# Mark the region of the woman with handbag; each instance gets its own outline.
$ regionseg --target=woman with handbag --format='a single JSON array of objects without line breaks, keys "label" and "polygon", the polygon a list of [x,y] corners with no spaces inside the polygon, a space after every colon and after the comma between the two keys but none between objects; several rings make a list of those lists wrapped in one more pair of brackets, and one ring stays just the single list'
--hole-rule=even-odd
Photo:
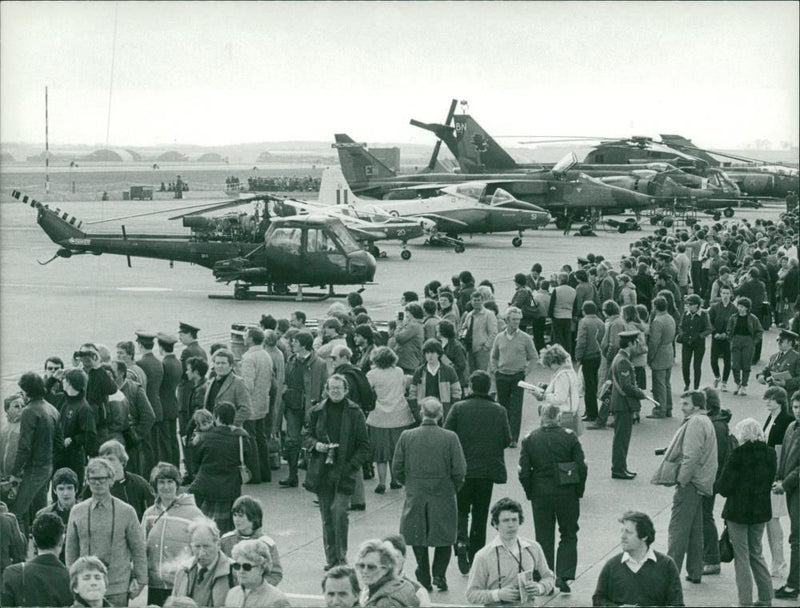
[{"label": "woman with handbag", "polygon": [[246,464],[253,456],[249,435],[240,427],[233,425],[236,412],[235,406],[227,401],[216,404],[213,414],[215,426],[203,433],[193,450],[195,477],[188,491],[195,495],[197,505],[208,518],[214,520],[222,534],[234,529],[231,512],[234,501],[241,495],[241,485],[247,481]]},{"label": "woman with handbag", "polygon": [[755,578],[758,595],[758,605],[770,606],[773,598],[773,591],[770,573],[762,553],[762,539],[766,523],[770,521],[772,514],[770,494],[777,467],[775,451],[766,444],[764,433],[756,420],[748,418],[736,424],[734,433],[740,445],[731,454],[718,483],[718,493],[727,498],[722,515],[725,520],[734,553],[734,562],[739,603],[743,606],[753,605],[753,578]]},{"label": "woman with handbag", "polygon": [[553,344],[542,351],[540,358],[542,365],[550,369],[553,374],[547,388],[535,394],[538,400],[558,406],[560,411],[560,426],[574,431],[579,437],[583,432],[583,423],[581,419],[579,410],[580,400],[580,389],[578,377],[574,370],[570,356],[560,344]]},{"label": "woman with handbag", "polygon": [[[579,502],[583,495],[588,471],[579,439],[575,434],[567,431],[560,425],[561,408],[552,402],[541,407],[541,427],[529,433],[521,443],[519,466],[519,479],[532,506],[536,539],[540,544],[550,567],[556,573],[556,586],[564,593],[570,592],[569,581],[574,580],[577,563],[577,544],[578,520],[580,511]],[[557,554],[555,556],[555,525],[558,521],[560,539]]]}]

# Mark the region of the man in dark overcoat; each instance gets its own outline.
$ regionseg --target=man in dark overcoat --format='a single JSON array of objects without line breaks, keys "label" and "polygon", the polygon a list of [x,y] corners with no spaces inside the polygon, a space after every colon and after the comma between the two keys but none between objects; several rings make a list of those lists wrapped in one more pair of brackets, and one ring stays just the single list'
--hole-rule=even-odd
[{"label": "man in dark overcoat", "polygon": [[437,423],[443,413],[443,406],[436,398],[429,397],[420,401],[422,420],[420,427],[404,431],[398,440],[392,465],[394,479],[405,486],[406,496],[400,523],[400,532],[407,544],[412,546],[417,562],[416,576],[419,583],[431,590],[431,571],[427,547],[435,547],[433,566],[433,583],[442,591],[447,591],[446,572],[450,559],[452,545],[456,543],[458,515],[457,493],[463,486],[466,474],[466,460],[457,433],[439,427]]},{"label": "man in dark overcoat", "polygon": [[308,423],[303,430],[304,443],[310,454],[310,459],[304,487],[317,494],[322,520],[324,549],[326,554],[326,571],[337,565],[346,564],[347,558],[350,498],[355,489],[357,475],[363,464],[369,457],[369,440],[364,416],[359,405],[347,398],[349,387],[347,379],[343,375],[334,374],[327,379],[326,390],[328,397],[310,410]]}]

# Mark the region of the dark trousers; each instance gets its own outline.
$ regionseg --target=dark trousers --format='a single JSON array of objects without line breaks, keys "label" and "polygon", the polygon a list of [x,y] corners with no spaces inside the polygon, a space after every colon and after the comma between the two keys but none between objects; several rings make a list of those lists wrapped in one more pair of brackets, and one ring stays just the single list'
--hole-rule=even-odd
[{"label": "dark trousers", "polygon": [[289,479],[297,479],[298,461],[301,444],[300,440],[302,428],[304,420],[304,411],[301,409],[293,409],[287,408],[283,410],[286,423],[285,448],[287,461],[289,466]]},{"label": "dark trousers", "polygon": [[635,366],[634,369],[634,374],[637,387],[643,390],[647,390],[646,371],[645,366]]},{"label": "dark trousers", "polygon": [[139,456],[139,474],[147,480],[155,463],[155,452],[154,454],[156,429],[155,424],[149,433],[141,438],[141,442],[138,448]]},{"label": "dark trousers", "polygon": [[703,286],[702,263],[699,261],[692,261],[690,270],[693,288],[694,293],[701,296],[704,293]]},{"label": "dark trousers", "polygon": [[718,533],[714,519],[714,511],[715,495],[702,497],[702,514],[703,536],[703,547],[704,551],[703,558],[703,563],[711,565],[720,565],[719,542]]},{"label": "dark trousers", "polygon": [[[416,572],[417,580],[424,586],[430,586],[431,582],[431,568],[429,558],[429,547],[425,546],[414,546],[412,547],[418,566]],[[435,546],[432,573],[433,577],[438,577],[445,578],[448,565],[450,561],[452,550],[450,546]]]},{"label": "dark trousers", "polygon": [[[486,543],[486,528],[494,482],[490,479],[467,478],[457,496],[458,508],[458,543],[467,545],[470,562],[474,556]],[[473,517],[469,523],[470,512]]]},{"label": "dark trousers", "polygon": [[786,585],[794,589],[800,588],[800,491],[796,488],[791,492],[786,495],[787,504],[790,520],[790,532],[789,536],[790,554],[790,561],[789,574],[786,583]]},{"label": "dark trousers", "polygon": [[[710,364],[715,378],[722,378],[723,382],[727,382],[730,376],[731,366],[731,354],[730,341],[727,339],[722,340],[712,339],[711,346]],[[719,359],[721,358],[723,362],[723,371],[721,376],[719,368]]]},{"label": "dark trousers", "polygon": [[[556,576],[566,580],[575,580],[577,561],[577,535],[579,528],[578,522],[579,516],[579,500],[573,489],[569,494],[565,492],[552,495],[537,496],[532,502],[532,507],[536,540],[541,546],[549,566],[555,572]],[[555,546],[555,526],[558,522],[560,539],[558,546],[558,551],[554,562]]]},{"label": "dark trousers", "polygon": [[29,534],[30,526],[37,511],[47,506],[47,490],[52,472],[52,465],[34,468],[24,468],[22,480],[18,488],[16,500],[12,505],[10,511],[15,515],[23,536],[27,539]]},{"label": "dark trousers", "polygon": [[147,599],[147,604],[150,606],[156,605],[157,606],[163,606],[166,601],[172,594],[172,589],[161,589],[148,586]]},{"label": "dark trousers", "polygon": [[245,421],[243,427],[254,440],[254,443],[257,449],[257,455],[254,461],[257,465],[255,471],[252,471],[253,475],[252,483],[266,482],[271,481],[271,470],[269,464],[269,455],[266,430],[266,417],[255,420],[251,420]]},{"label": "dark trousers", "polygon": [[165,450],[165,455],[162,455],[162,459],[170,463],[179,468],[180,466],[180,450],[178,441],[177,426],[177,419],[165,420],[161,423],[161,428],[160,437]]},{"label": "dark trousers", "polygon": [[349,521],[348,514],[350,495],[337,493],[331,488],[323,488],[317,494],[322,521],[324,550],[328,565],[345,564],[347,559]]},{"label": "dark trousers", "polygon": [[558,343],[569,353],[571,353],[572,347],[572,319],[558,319],[554,318],[552,321],[552,343]]},{"label": "dark trousers", "polygon": [[531,332],[535,347],[538,352],[546,346],[545,339],[546,318],[539,318],[531,320]]},{"label": "dark trousers", "polygon": [[699,387],[701,376],[701,370],[702,362],[705,351],[705,342],[696,341],[698,342],[683,343],[681,352],[682,354],[682,368],[684,384],[686,386],[690,385],[690,367],[693,366],[694,374],[694,388],[696,391]]},{"label": "dark trousers", "polygon": [[633,415],[630,410],[614,412],[614,433],[612,451],[612,473],[616,473],[621,474],[627,472],[627,457],[632,431]]},{"label": "dark trousers", "polygon": [[584,359],[581,363],[581,369],[584,380],[585,394],[585,414],[588,419],[596,419],[598,415],[597,395],[598,389],[598,373],[601,362],[601,356],[596,358]]},{"label": "dark trousers", "polygon": [[161,437],[163,425],[163,420],[161,421],[156,420],[153,425],[151,431],[151,454],[152,458],[150,466],[152,468],[157,463],[165,460],[164,456],[165,456],[164,448]]},{"label": "dark trousers", "polygon": [[525,379],[525,372],[509,375],[496,372],[497,402],[505,408],[506,408],[513,442],[518,442],[521,428],[522,405],[524,393],[523,389],[517,386],[518,382]]}]

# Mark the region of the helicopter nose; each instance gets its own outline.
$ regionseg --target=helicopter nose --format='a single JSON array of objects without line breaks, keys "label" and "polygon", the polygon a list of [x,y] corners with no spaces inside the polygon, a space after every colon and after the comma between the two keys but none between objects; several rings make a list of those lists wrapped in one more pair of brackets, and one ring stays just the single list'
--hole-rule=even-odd
[{"label": "helicopter nose", "polygon": [[368,282],[373,280],[376,269],[376,262],[373,256],[369,253],[365,251],[357,251],[350,254],[348,262],[348,272],[350,276],[362,282]]}]

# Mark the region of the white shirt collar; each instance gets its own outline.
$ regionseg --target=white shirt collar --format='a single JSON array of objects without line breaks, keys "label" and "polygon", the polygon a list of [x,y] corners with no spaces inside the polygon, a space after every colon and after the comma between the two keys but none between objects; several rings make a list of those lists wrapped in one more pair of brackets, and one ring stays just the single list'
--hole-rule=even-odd
[{"label": "white shirt collar", "polygon": [[426,368],[427,370],[430,374],[435,376],[438,372],[441,366],[441,363],[437,363],[437,364],[434,369],[433,367],[432,369],[431,365],[426,363]]},{"label": "white shirt collar", "polygon": [[[641,563],[644,563],[649,560],[657,563],[657,558],[655,552],[652,547],[649,547],[647,552],[644,558]],[[625,563],[629,561],[635,561],[630,554],[626,551],[624,551],[621,560],[622,563]]]},{"label": "white shirt collar", "polygon": [[[533,542],[518,535],[515,542],[519,542],[521,547],[524,548],[533,546]],[[506,548],[498,533],[489,545],[491,547],[501,547]]]}]

